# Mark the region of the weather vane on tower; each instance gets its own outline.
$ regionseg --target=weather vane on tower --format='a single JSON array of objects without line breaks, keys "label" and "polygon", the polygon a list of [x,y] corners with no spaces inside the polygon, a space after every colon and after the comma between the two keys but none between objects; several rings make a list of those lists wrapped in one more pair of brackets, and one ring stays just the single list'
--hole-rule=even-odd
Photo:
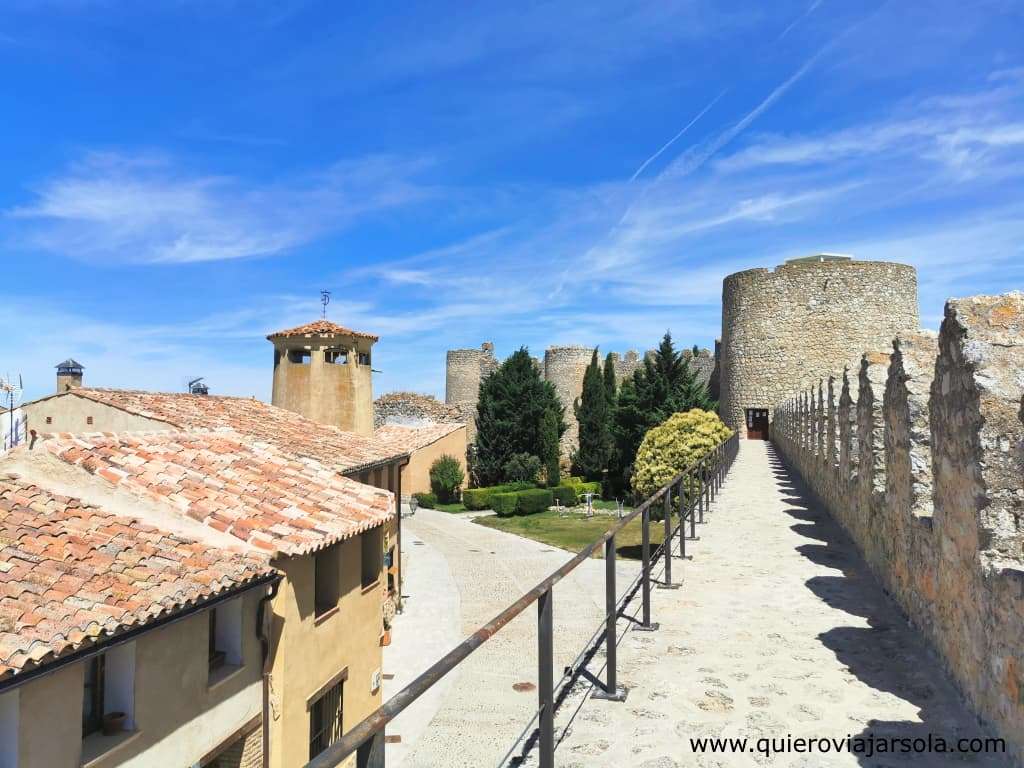
[{"label": "weather vane on tower", "polygon": [[321,296],[322,312],[322,319],[326,319],[326,312],[327,306],[330,301],[330,291],[322,289],[320,292]]}]

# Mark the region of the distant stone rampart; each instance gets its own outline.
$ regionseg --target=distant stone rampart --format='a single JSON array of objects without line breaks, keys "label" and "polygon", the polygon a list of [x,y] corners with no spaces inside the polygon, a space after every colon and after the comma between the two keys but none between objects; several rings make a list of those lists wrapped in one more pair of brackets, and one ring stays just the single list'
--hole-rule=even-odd
[{"label": "distant stone rampart", "polygon": [[855,540],[870,567],[918,628],[928,637],[977,712],[1000,732],[1019,761],[1024,759],[1024,379],[1024,294],[1016,292],[997,296],[980,296],[948,301],[940,333],[906,332],[894,339],[892,353],[866,352],[856,373],[821,382],[775,408],[772,432],[774,444]]},{"label": "distant stone rampart", "polygon": [[[578,426],[573,406],[582,393],[583,375],[592,358],[594,348],[580,345],[550,346],[545,352],[543,361],[533,358],[535,364],[544,379],[553,385],[564,408],[567,429],[561,440],[562,459],[567,461],[578,445]],[[488,342],[479,348],[448,350],[447,355],[446,378],[446,404],[459,409],[468,425],[468,437],[471,442],[475,437],[475,415],[480,383],[500,365],[493,353],[493,345]],[[683,352],[701,381],[714,388],[712,396],[717,397],[716,359],[709,350],[699,350],[696,356],[688,349]],[[617,382],[621,382],[632,375],[643,363],[643,359],[634,349],[622,354],[613,351],[612,358]]]}]

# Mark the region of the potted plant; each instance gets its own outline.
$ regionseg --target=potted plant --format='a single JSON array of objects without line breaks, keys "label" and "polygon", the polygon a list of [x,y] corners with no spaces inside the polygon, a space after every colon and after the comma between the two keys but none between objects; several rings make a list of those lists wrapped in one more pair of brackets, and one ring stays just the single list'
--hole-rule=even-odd
[{"label": "potted plant", "polygon": [[102,721],[102,733],[108,736],[113,735],[123,730],[127,717],[126,713],[117,711],[104,714]]}]

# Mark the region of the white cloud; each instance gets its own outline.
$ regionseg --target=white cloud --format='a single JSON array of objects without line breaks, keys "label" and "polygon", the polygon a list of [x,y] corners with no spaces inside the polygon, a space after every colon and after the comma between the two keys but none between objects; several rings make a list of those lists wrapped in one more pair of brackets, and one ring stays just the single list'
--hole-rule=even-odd
[{"label": "white cloud", "polygon": [[191,173],[164,155],[92,153],[62,174],[39,185],[34,200],[6,212],[7,223],[15,227],[15,240],[21,244],[96,262],[184,263],[233,259],[282,253],[369,215],[422,202],[434,192],[412,179],[424,165],[383,156],[337,163],[323,171],[281,183],[253,185],[234,177]]}]

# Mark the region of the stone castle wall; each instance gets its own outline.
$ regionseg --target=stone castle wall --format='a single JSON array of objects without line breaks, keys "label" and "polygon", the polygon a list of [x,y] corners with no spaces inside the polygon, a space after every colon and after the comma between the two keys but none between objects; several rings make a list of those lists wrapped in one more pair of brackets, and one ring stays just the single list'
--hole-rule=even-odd
[{"label": "stone castle wall", "polygon": [[[583,375],[592,358],[594,347],[574,346],[550,346],[546,351],[542,362],[536,358],[531,358],[544,379],[553,385],[565,410],[564,415],[567,429],[561,440],[561,457],[567,461],[578,445],[578,424],[575,417],[574,402],[581,396]],[[486,343],[479,349],[449,350],[447,354],[446,404],[458,408],[468,426],[468,438],[470,442],[475,438],[475,415],[480,382],[500,365],[493,355],[493,345]],[[700,379],[714,388],[711,396],[717,397],[716,359],[710,351],[701,349],[695,357],[689,349],[683,352]],[[643,358],[633,349],[621,355],[616,352],[611,353],[617,383],[631,376],[643,364]],[[654,351],[647,351],[644,356],[652,355]]]},{"label": "stone castle wall", "polygon": [[464,423],[465,418],[461,408],[443,403],[432,396],[413,392],[392,392],[380,396],[374,402],[374,429],[387,425],[421,426],[436,423]]},{"label": "stone castle wall", "polygon": [[592,359],[594,348],[581,346],[557,346],[546,349],[544,359],[544,379],[552,384],[564,408],[564,419],[567,428],[561,439],[560,453],[563,459],[569,458],[579,444],[579,426],[575,415],[574,404],[581,395],[584,374]]},{"label": "stone castle wall", "polygon": [[720,414],[728,426],[745,436],[745,408],[770,409],[789,394],[855,362],[860,350],[883,348],[900,331],[919,327],[916,272],[912,267],[900,264],[843,259],[839,260],[787,262],[771,271],[762,268],[743,271],[726,277],[723,284],[721,357],[720,362]]},{"label": "stone castle wall", "polygon": [[1019,760],[1024,759],[1024,438],[1024,293],[950,300],[940,333],[905,332],[892,343],[893,353],[865,352],[855,375],[819,383],[775,408],[771,439],[856,542],[870,567],[914,623],[928,638],[977,712],[996,729]]},{"label": "stone castle wall", "polygon": [[479,395],[480,382],[498,367],[499,363],[494,356],[492,343],[484,342],[479,349],[464,349],[448,350],[446,358],[446,403],[459,409],[467,426],[467,441],[472,442],[475,438],[475,413]]}]

